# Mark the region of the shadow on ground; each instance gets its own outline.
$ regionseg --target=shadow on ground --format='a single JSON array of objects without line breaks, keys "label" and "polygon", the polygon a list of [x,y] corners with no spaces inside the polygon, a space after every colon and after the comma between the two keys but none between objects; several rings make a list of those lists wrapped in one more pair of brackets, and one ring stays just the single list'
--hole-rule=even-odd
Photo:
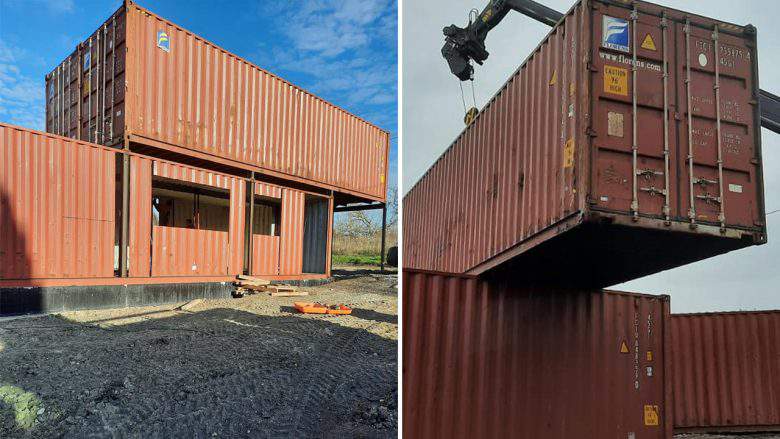
[{"label": "shadow on ground", "polygon": [[388,323],[397,324],[398,320],[398,316],[389,314],[381,313],[377,312],[373,310],[356,308],[351,313],[352,316],[366,320],[370,320],[378,322],[384,322]]},{"label": "shadow on ground", "polygon": [[393,268],[389,268],[384,271],[380,270],[377,266],[377,268],[356,268],[352,269],[344,268],[334,268],[331,273],[331,276],[336,280],[340,280],[356,278],[366,276],[379,276],[383,275],[388,276],[397,276],[397,270]]},{"label": "shadow on ground", "polygon": [[[299,316],[264,316],[233,309],[218,308],[196,313],[176,312],[174,316],[106,328],[72,322],[53,315],[0,322],[0,386],[11,386],[34,396],[37,406],[25,410],[36,418],[31,428],[23,429],[16,420],[19,407],[0,398],[0,437],[194,437],[397,437],[396,379],[397,362],[395,342],[363,330],[341,326],[322,318],[303,318]],[[386,321],[382,314],[374,312],[373,320]]]}]

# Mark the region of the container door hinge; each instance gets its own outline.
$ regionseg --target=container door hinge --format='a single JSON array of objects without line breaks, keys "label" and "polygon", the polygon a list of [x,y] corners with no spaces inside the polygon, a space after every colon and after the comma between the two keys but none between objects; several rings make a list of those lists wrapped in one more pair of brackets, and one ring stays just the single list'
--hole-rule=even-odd
[{"label": "container door hinge", "polygon": [[597,137],[597,133],[592,127],[588,127],[587,129],[586,127],[586,135],[590,137]]},{"label": "container door hinge", "polygon": [[598,73],[599,71],[599,69],[595,67],[591,61],[587,61],[586,66],[587,70],[594,73]]},{"label": "container door hinge", "polygon": [[759,165],[761,163],[759,159],[755,158],[751,158],[753,159],[750,159],[750,163],[754,165]]}]

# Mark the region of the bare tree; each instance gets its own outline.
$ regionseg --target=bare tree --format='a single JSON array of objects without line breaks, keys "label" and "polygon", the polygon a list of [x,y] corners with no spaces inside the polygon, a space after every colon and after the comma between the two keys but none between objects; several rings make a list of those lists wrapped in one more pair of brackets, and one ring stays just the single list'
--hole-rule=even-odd
[{"label": "bare tree", "polygon": [[398,220],[398,191],[396,187],[392,187],[389,192],[387,199],[387,223],[388,227],[392,227],[396,225]]},{"label": "bare tree", "polygon": [[362,237],[371,236],[379,230],[380,226],[376,225],[366,211],[354,211],[348,212],[347,217],[343,220],[336,223],[336,233],[349,237]]}]

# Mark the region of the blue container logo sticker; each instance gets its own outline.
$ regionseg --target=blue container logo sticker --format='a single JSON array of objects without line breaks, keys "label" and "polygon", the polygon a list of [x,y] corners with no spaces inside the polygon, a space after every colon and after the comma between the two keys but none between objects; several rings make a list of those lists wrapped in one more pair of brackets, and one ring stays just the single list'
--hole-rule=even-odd
[{"label": "blue container logo sticker", "polygon": [[89,69],[91,62],[91,52],[86,52],[84,56],[83,66],[83,70],[85,71]]},{"label": "blue container logo sticker", "polygon": [[169,37],[167,33],[167,32],[161,30],[157,32],[157,47],[167,52],[170,52],[170,44]]},{"label": "blue container logo sticker", "polygon": [[603,19],[602,46],[606,48],[617,50],[625,52],[629,52],[629,25],[627,20],[604,15]]}]

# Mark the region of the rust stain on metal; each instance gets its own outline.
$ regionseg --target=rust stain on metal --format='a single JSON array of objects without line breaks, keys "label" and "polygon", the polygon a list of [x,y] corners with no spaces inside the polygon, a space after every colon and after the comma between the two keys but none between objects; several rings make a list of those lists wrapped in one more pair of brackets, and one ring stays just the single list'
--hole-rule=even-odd
[{"label": "rust stain on metal", "polygon": [[[574,278],[594,277],[594,286],[606,286],[750,245],[766,243],[758,109],[752,104],[758,91],[755,38],[742,28],[720,26],[719,34],[713,31],[717,21],[639,1],[624,5],[596,1],[576,4],[458,137],[404,198],[404,266],[412,268],[458,273],[479,274],[503,267],[522,267],[552,279],[567,271]],[[602,41],[604,20],[616,21],[652,39],[656,50],[640,47],[617,50]],[[588,254],[588,261],[573,257],[570,265],[529,266],[528,251],[554,259],[562,248],[574,254]],[[686,89],[687,65],[692,65],[690,90]],[[605,264],[605,260],[621,260],[620,270]],[[686,43],[686,17],[690,17],[690,41]],[[712,60],[704,66],[697,61],[702,54]],[[634,3],[637,9],[637,21],[630,20]],[[568,232],[552,234],[564,224]],[[636,81],[630,66],[637,65]],[[688,166],[687,155],[693,156],[692,167]],[[635,257],[637,247],[646,254]]]},{"label": "rust stain on metal", "polygon": [[[557,290],[517,286],[513,281],[492,282],[471,277],[404,271],[403,278],[403,437],[484,438],[520,437],[538,438],[672,438],[671,387],[668,382],[669,360],[669,296],[655,296],[588,290]],[[621,354],[621,340],[626,340],[630,354]]]},{"label": "rust stain on metal", "polygon": [[672,315],[672,353],[674,401],[674,427],[676,431],[696,430],[717,431],[780,431],[780,315],[780,311],[755,311]]}]

